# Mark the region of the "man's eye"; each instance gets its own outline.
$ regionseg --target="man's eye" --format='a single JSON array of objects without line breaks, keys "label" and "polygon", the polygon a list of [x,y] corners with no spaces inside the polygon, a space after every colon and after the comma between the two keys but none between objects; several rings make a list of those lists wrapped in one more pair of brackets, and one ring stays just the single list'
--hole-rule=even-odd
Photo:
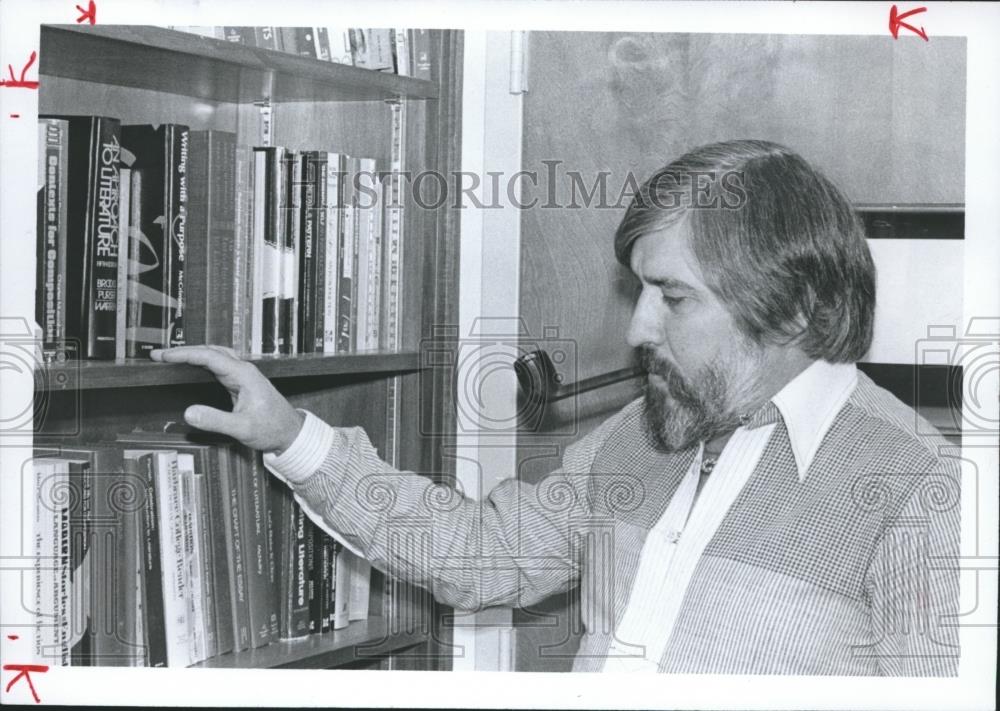
[{"label": "man's eye", "polygon": [[673,307],[678,305],[685,300],[686,297],[672,296],[663,293],[662,298],[665,303],[670,306]]}]

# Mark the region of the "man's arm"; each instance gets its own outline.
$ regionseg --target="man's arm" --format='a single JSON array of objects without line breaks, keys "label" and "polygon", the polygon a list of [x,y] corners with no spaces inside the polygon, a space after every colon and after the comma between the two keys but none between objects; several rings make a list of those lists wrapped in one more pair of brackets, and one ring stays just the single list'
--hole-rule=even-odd
[{"label": "man's arm", "polygon": [[441,601],[463,610],[498,604],[526,605],[575,582],[580,573],[574,531],[589,516],[588,475],[595,454],[618,418],[613,418],[566,451],[561,468],[533,487],[512,479],[499,484],[484,501],[473,501],[455,490],[409,472],[399,472],[380,460],[362,429],[331,428],[313,416],[297,412],[253,365],[242,360],[229,349],[213,346],[189,346],[151,352],[154,360],[191,363],[209,369],[234,398],[231,413],[197,405],[185,410],[185,420],[195,427],[232,436],[247,446],[264,451],[269,468],[293,487],[300,502],[317,522],[388,572],[429,588]]},{"label": "man's arm", "polygon": [[884,532],[868,571],[866,580],[871,602],[871,633],[881,672],[887,676],[955,676],[958,672],[959,537],[960,533],[959,501],[960,471],[949,462],[941,471],[927,474],[911,494],[901,512]]},{"label": "man's arm", "polygon": [[475,609],[492,605],[527,605],[573,584],[580,576],[574,531],[588,515],[587,473],[611,421],[567,449],[560,469],[533,486],[510,479],[498,484],[482,502],[470,499],[452,487],[443,486],[411,472],[400,472],[381,460],[361,428],[332,428],[309,413],[301,434],[281,456],[264,455],[268,468],[292,487],[304,508],[320,525],[383,570],[431,590],[437,599],[459,609]]}]

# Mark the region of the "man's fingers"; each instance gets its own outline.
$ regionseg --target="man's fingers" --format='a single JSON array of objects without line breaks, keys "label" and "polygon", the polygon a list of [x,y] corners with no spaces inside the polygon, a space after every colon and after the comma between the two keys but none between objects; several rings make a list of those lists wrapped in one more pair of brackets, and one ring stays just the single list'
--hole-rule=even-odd
[{"label": "man's fingers", "polygon": [[206,346],[180,346],[167,349],[155,349],[150,352],[150,357],[155,361],[178,363],[186,363],[207,368],[217,376],[234,374],[235,370],[243,361],[225,352]]},{"label": "man's fingers", "polygon": [[224,434],[239,440],[244,432],[240,417],[232,413],[201,405],[192,405],[185,410],[184,419],[190,425],[199,429]]}]

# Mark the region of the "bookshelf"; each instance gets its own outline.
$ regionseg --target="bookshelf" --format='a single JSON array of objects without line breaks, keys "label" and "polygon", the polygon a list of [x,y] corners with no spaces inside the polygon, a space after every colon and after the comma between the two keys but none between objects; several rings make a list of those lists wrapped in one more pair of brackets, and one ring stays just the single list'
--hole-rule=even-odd
[{"label": "bookshelf", "polygon": [[[272,144],[295,150],[332,151],[375,158],[388,169],[393,105],[402,105],[405,114],[404,171],[448,174],[458,169],[461,102],[461,34],[453,31],[431,31],[432,80],[394,75],[156,27],[99,25],[41,27],[39,114],[88,114],[120,117],[122,123],[183,123],[193,129],[234,132],[238,146],[262,145],[263,106],[270,112]],[[391,350],[249,358],[296,407],[307,408],[331,424],[363,427],[384,459],[397,450],[399,468],[432,473],[440,481],[451,481],[454,467],[442,456],[444,441],[421,433],[451,431],[451,377],[438,368],[428,373],[421,366],[421,340],[432,334],[434,324],[457,322],[458,218],[444,205],[422,206],[405,190],[398,348]],[[196,402],[229,409],[229,397],[207,372],[190,366],[129,359],[122,361],[72,361],[35,372],[35,446],[83,444],[135,429],[158,431],[181,421],[184,408]],[[343,666],[389,669],[449,669],[449,633],[442,621],[447,613],[422,592],[375,574],[367,621],[353,622],[345,629],[215,657],[195,666],[205,668],[333,668]]]}]

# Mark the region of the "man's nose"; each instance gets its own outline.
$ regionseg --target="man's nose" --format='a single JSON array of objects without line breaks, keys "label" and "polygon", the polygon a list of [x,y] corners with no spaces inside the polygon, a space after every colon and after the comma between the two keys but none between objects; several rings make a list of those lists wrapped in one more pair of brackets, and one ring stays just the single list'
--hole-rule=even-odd
[{"label": "man's nose", "polygon": [[632,315],[626,337],[626,341],[631,347],[635,348],[645,345],[659,346],[664,342],[665,334],[662,321],[656,307],[656,297],[652,292],[644,289],[639,295]]}]

